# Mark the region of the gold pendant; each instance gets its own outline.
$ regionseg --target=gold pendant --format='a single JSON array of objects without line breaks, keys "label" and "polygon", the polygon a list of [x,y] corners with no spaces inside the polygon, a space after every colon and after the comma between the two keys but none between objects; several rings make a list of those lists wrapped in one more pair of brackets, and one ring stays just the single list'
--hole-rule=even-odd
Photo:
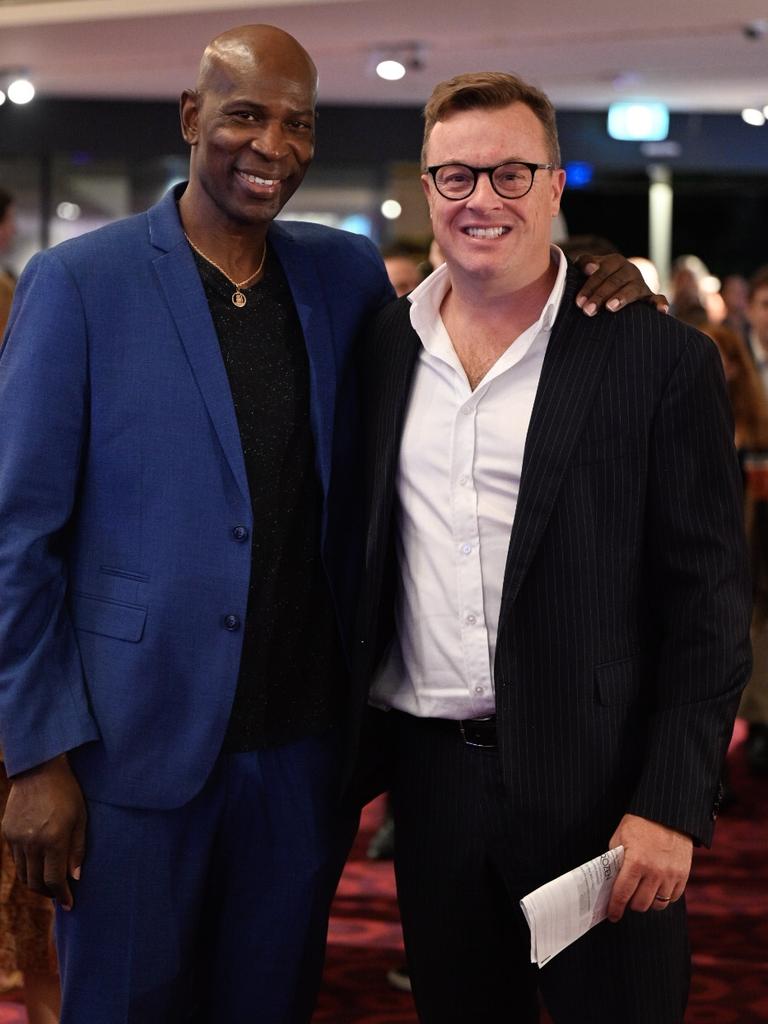
[{"label": "gold pendant", "polygon": [[247,301],[246,296],[238,289],[232,294],[231,301],[236,307],[241,308],[245,306]]}]

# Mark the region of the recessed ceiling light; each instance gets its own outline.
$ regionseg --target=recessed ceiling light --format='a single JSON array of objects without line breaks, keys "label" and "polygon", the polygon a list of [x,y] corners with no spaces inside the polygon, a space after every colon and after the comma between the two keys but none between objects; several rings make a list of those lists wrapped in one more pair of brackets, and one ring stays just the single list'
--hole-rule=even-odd
[{"label": "recessed ceiling light", "polygon": [[30,102],[35,97],[35,88],[31,81],[25,78],[18,78],[10,83],[7,88],[7,97],[15,104],[22,105]]},{"label": "recessed ceiling light", "polygon": [[391,59],[386,59],[379,62],[376,66],[376,73],[381,78],[390,81],[395,81],[403,78],[406,73],[406,69],[403,63],[397,60]]},{"label": "recessed ceiling light", "polygon": [[742,120],[749,125],[754,126],[761,126],[765,124],[766,120],[765,114],[760,110],[756,108],[744,108],[741,113]]}]

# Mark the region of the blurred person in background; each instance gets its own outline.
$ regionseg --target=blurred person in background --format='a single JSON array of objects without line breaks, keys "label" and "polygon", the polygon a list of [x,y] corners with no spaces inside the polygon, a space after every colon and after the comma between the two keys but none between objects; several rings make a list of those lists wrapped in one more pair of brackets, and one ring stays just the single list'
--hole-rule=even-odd
[{"label": "blurred person in background", "polygon": [[746,524],[751,556],[754,594],[754,610],[752,626],[753,671],[738,712],[750,724],[744,751],[747,765],[755,775],[768,775],[768,265],[757,270],[747,284],[746,316],[748,325],[747,340],[725,325],[702,328],[715,340],[720,350],[730,396],[733,402],[737,446],[740,452],[745,484]]},{"label": "blurred person in background", "polygon": [[424,252],[402,243],[395,243],[390,246],[382,248],[381,253],[388,277],[395,291],[396,296],[400,297],[409,293],[424,279],[424,266],[426,258]]},{"label": "blurred person in background", "polygon": [[745,342],[738,333],[726,324],[705,323],[701,330],[716,343],[722,361],[727,389],[734,416],[734,439],[738,452],[760,452],[768,449],[768,397],[764,392],[761,380]]},{"label": "blurred person in background", "polygon": [[16,230],[14,204],[12,195],[0,186],[0,344],[10,312],[15,284],[15,277],[2,263],[3,254],[8,251],[15,236]]},{"label": "blurred person in background", "polygon": [[747,314],[747,308],[749,301],[749,287],[747,279],[739,274],[729,274],[724,277],[720,289],[720,295],[724,308],[724,316],[722,322],[725,326],[736,332],[742,339],[747,340],[749,332],[749,322]]},{"label": "blurred person in background", "polygon": [[673,264],[671,274],[671,311],[676,317],[693,326],[700,327],[706,323],[720,323],[725,315],[725,305],[719,292],[720,280],[710,273],[707,267],[699,257],[689,254],[677,258]]},{"label": "blurred person in background", "polygon": [[747,338],[748,349],[761,380],[764,392],[768,397],[768,264],[758,269],[750,278],[748,284],[748,298],[746,312],[749,328]]},{"label": "blurred person in background", "polygon": [[647,257],[637,256],[629,257],[629,261],[638,268],[646,284],[652,291],[657,292],[661,291],[661,284],[658,270],[654,262]]},{"label": "blurred person in background", "polygon": [[708,318],[701,286],[701,282],[708,272],[706,267],[697,256],[687,255],[676,259],[672,265],[670,285],[671,313],[679,319],[696,326],[706,323]]}]

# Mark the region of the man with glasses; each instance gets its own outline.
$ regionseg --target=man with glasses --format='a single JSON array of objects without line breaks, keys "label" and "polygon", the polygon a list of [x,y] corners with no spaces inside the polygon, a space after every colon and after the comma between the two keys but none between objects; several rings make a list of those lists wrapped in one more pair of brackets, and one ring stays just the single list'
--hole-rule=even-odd
[{"label": "man with glasses", "polygon": [[[411,294],[380,312],[365,341],[370,519],[361,635],[362,675],[373,674],[366,727],[382,732],[389,751],[396,838],[395,867],[414,996],[422,1024],[494,1024],[537,1020],[539,991],[555,1023],[680,1022],[687,998],[689,963],[683,895],[694,843],[709,844],[718,807],[720,772],[738,700],[749,669],[749,587],[742,533],[739,476],[718,354],[700,334],[643,305],[586,319],[573,306],[579,279],[549,238],[564,184],[553,107],[545,95],[509,73],[462,75],[438,86],[426,106],[422,180],[434,233],[447,261]],[[536,973],[519,901],[530,889],[619,844],[626,851],[609,906],[609,918]]]}]

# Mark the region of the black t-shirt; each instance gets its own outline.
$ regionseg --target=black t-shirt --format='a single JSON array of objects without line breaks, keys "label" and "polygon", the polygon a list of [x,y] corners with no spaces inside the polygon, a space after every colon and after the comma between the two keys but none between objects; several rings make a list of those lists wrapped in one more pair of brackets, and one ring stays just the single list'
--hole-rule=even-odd
[{"label": "black t-shirt", "polygon": [[239,679],[224,748],[232,753],[291,742],[324,731],[335,721],[345,672],[330,590],[321,560],[320,529],[322,496],[315,463],[315,446],[311,430],[309,365],[301,326],[286,277],[275,255],[269,251],[262,281],[242,291],[248,300],[242,309],[232,303],[233,286],[216,268],[195,254],[222,352],[240,432],[253,512],[252,563]]}]

